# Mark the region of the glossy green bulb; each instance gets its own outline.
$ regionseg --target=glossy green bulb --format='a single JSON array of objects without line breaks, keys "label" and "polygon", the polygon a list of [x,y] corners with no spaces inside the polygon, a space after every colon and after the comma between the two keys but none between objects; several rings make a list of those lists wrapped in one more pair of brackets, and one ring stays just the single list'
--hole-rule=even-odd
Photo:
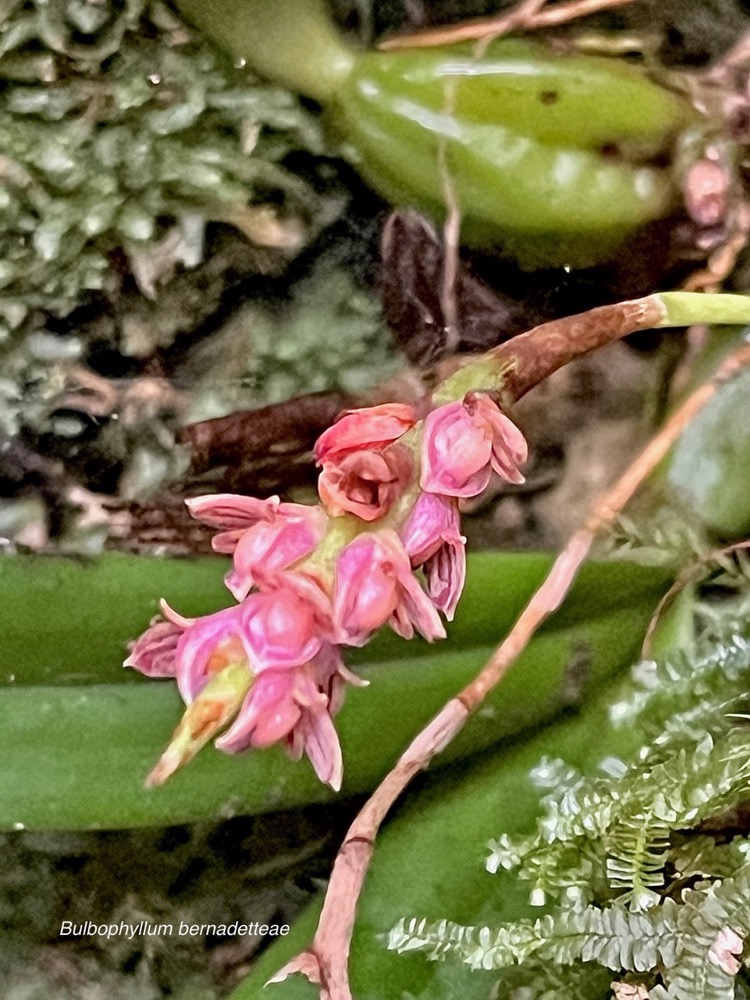
[{"label": "glossy green bulb", "polygon": [[184,13],[221,44],[263,74],[320,101],[326,108],[331,129],[366,182],[394,205],[420,208],[438,221],[446,215],[447,190],[461,211],[461,240],[500,249],[529,267],[553,265],[588,266],[607,260],[640,226],[669,214],[679,199],[669,164],[676,138],[696,117],[686,99],[652,82],[639,68],[617,59],[554,51],[542,44],[514,38],[497,40],[479,57],[472,46],[359,53],[334,32],[324,0],[217,0],[208,6],[199,0],[177,0]]},{"label": "glossy green bulb", "polygon": [[607,257],[635,228],[667,213],[676,200],[670,171],[655,161],[666,159],[677,134],[692,118],[684,100],[650,82],[639,70],[617,61],[589,56],[552,54],[541,46],[512,39],[498,42],[479,60],[465,47],[361,55],[330,105],[332,122],[348,143],[353,161],[366,181],[393,203],[416,206],[438,217],[444,215],[446,185],[450,187],[462,214],[462,237],[479,245],[498,245],[529,265],[558,264],[587,265]]}]

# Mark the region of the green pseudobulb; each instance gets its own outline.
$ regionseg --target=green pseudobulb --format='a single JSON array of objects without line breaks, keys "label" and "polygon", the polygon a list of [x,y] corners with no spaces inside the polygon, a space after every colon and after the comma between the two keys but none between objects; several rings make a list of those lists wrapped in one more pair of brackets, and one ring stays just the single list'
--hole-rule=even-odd
[{"label": "green pseudobulb", "polygon": [[668,162],[676,137],[696,119],[686,100],[650,81],[641,70],[620,60],[551,51],[542,44],[515,39],[496,40],[480,58],[467,46],[408,51],[358,53],[335,36],[321,0],[220,0],[208,7],[197,0],[179,0],[180,9],[203,30],[258,71],[321,101],[346,154],[370,186],[396,205],[418,207],[438,220],[445,216],[445,205],[455,200],[462,215],[462,239],[480,245],[498,247],[527,267],[556,265],[589,266],[607,259],[642,225],[669,214],[678,196]]}]

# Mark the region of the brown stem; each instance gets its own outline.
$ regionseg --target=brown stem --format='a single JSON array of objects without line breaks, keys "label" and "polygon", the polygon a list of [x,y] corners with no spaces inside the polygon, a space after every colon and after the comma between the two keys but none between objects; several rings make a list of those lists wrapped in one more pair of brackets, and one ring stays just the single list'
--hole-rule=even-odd
[{"label": "brown stem", "polygon": [[[359,898],[380,825],[394,802],[418,772],[445,748],[518,657],[543,621],[559,607],[587,556],[597,533],[613,520],[678,439],[685,428],[721,385],[750,363],[750,345],[743,345],[723,362],[714,376],[689,396],[609,491],[594,503],[582,528],[575,532],[507,636],[474,680],[446,705],[415,738],[354,819],[335,861],[316,933],[310,949],[285,966],[273,981],[280,981],[292,972],[301,972],[320,986],[322,1000],[352,1000],[348,974],[348,957]],[[560,325],[553,322],[523,336],[560,337],[550,329]],[[579,330],[590,340],[590,325],[582,322]]]},{"label": "brown stem", "polygon": [[478,41],[486,43],[497,37],[518,29],[529,30],[555,26],[608,9],[622,6],[635,0],[573,0],[547,7],[547,0],[522,0],[513,8],[500,15],[467,21],[460,24],[438,27],[412,34],[402,35],[383,41],[379,47],[385,51],[406,48],[432,47],[468,41]]},{"label": "brown stem", "polygon": [[[335,391],[308,395],[259,409],[240,412],[187,425],[180,433],[180,438],[191,450],[191,473],[196,475],[218,466],[227,465],[235,470],[235,479],[245,468],[257,476],[276,460],[286,462],[309,453],[316,439],[342,410],[357,402]],[[504,380],[504,391],[512,402],[571,360],[630,333],[657,326],[663,318],[663,309],[656,298],[650,297],[595,308],[585,313],[548,322],[515,337],[496,348],[489,355],[511,366]],[[477,362],[476,356],[468,356],[463,363],[465,367]]]},{"label": "brown stem", "polygon": [[189,424],[181,431],[180,440],[191,447],[192,472],[198,474],[218,465],[252,464],[256,460],[268,460],[270,454],[287,456],[310,451],[316,438],[353,401],[336,392],[323,392],[295,398],[282,403]]},{"label": "brown stem", "polygon": [[508,362],[509,368],[503,379],[503,393],[513,402],[571,361],[613,341],[635,332],[659,326],[664,318],[664,309],[656,296],[647,297],[598,307],[584,313],[547,322],[513,338],[490,352],[495,359]]},{"label": "brown stem", "polygon": [[636,1],[634,0],[570,0],[570,2],[558,4],[541,11],[528,22],[527,27],[535,29],[558,26],[576,19],[593,15],[602,11],[620,7]]},{"label": "brown stem", "polygon": [[750,550],[750,540],[746,540],[718,550],[711,550],[680,572],[672,585],[659,601],[649,623],[642,646],[641,654],[644,659],[651,657],[652,643],[659,624],[667,610],[671,607],[686,587],[705,578],[708,572],[716,567],[722,557],[727,557]]},{"label": "brown stem", "polygon": [[[252,481],[257,492],[259,478],[273,479],[279,464],[289,467],[293,462],[300,462],[309,454],[317,437],[331,424],[343,409],[363,403],[336,392],[323,392],[295,398],[281,403],[189,424],[180,432],[180,441],[189,447],[191,455],[191,475],[198,475],[220,466],[228,466],[232,475],[224,484],[235,488]],[[553,372],[571,360],[626,334],[656,326],[663,318],[663,310],[654,296],[601,307],[579,315],[551,321],[513,338],[489,354],[512,367],[504,380],[509,402],[513,402]],[[380,386],[374,396],[392,398],[392,386]],[[463,362],[464,368],[477,361],[476,356],[467,356]],[[455,274],[447,275],[451,286],[455,285]]]}]

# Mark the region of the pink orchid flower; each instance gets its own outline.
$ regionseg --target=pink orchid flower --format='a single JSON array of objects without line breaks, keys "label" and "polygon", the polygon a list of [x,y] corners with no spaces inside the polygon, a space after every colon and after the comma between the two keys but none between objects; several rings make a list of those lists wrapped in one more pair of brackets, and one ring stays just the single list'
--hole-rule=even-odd
[{"label": "pink orchid flower", "polygon": [[183,633],[185,627],[174,621],[164,620],[160,615],[151,620],[149,628],[136,640],[129,644],[129,654],[122,666],[134,668],[149,678],[174,678],[176,670],[176,651],[179,640]]},{"label": "pink orchid flower", "polygon": [[231,663],[245,663],[255,676],[269,669],[283,669],[301,666],[313,660],[333,635],[332,610],[328,598],[314,581],[300,574],[280,573],[268,583],[268,589],[253,594],[241,604],[193,619],[181,617],[162,600],[162,613],[167,620],[156,623],[135,643],[126,664],[144,672],[153,671],[158,657],[160,676],[175,676],[185,704],[190,704],[214,675]]},{"label": "pink orchid flower", "polygon": [[417,422],[417,413],[410,405],[393,403],[347,411],[327,430],[319,437],[314,450],[316,460],[320,463],[336,461],[350,452],[365,449],[382,449],[398,439]]},{"label": "pink orchid flower", "polygon": [[225,583],[236,600],[242,601],[263,576],[288,568],[311,553],[325,534],[327,518],[323,509],[317,506],[280,502],[278,496],[265,500],[230,494],[220,494],[215,496],[203,496],[186,501],[191,514],[196,518],[223,529],[212,541],[213,550],[233,555],[233,568],[225,575]]},{"label": "pink orchid flower", "polygon": [[334,617],[341,643],[357,646],[363,645],[374,631],[387,622],[399,634],[406,638],[413,637],[415,628],[429,641],[446,636],[434,606],[413,575],[410,560],[396,532],[389,529],[380,532],[361,534],[343,550],[337,561],[334,586]]},{"label": "pink orchid flower", "polygon": [[319,480],[319,493],[321,501],[329,513],[335,516],[351,513],[367,521],[378,520],[386,514],[411,480],[414,473],[414,464],[410,450],[400,445],[396,444],[382,451],[366,449],[346,454],[334,461],[325,462]]},{"label": "pink orchid flower", "polygon": [[212,547],[215,551],[228,554],[233,553],[240,538],[246,530],[261,522],[272,522],[282,504],[278,495],[265,499],[235,494],[210,494],[187,499],[185,503],[192,517],[221,530],[212,540]]},{"label": "pink orchid flower", "polygon": [[161,605],[163,619],[155,619],[143,635],[133,643],[124,665],[135,668],[149,677],[174,677],[184,701],[189,706],[212,677],[231,663],[249,663],[250,651],[244,633],[241,605],[192,619],[181,616],[162,600]]},{"label": "pink orchid flower", "polygon": [[297,504],[281,504],[271,521],[261,522],[243,532],[234,550],[233,567],[225,576],[225,582],[229,590],[238,601],[243,600],[254,586],[259,585],[261,579],[277,571],[285,570],[311,553],[324,536],[328,519],[322,507]]},{"label": "pink orchid flower", "polygon": [[492,469],[508,482],[518,484],[525,481],[518,467],[529,455],[524,435],[486,394],[470,392],[462,402],[449,403],[432,411],[426,419],[423,433],[421,486],[426,491],[453,497],[472,497],[481,493],[488,485]]},{"label": "pink orchid flower", "polygon": [[277,572],[285,570],[307,556],[314,550],[325,534],[328,519],[324,510],[319,506],[296,504],[281,504],[270,521],[260,522],[241,533],[234,550],[233,567],[225,576],[225,582],[229,590],[238,601],[242,601],[254,586],[260,586],[262,581]]},{"label": "pink orchid flower", "polygon": [[327,645],[311,663],[292,669],[272,669],[262,672],[255,681],[233,725],[216,742],[216,747],[231,754],[252,747],[265,747],[283,739],[288,754],[295,760],[307,754],[318,778],[338,791],[341,785],[343,769],[340,744],[332,720],[343,700],[343,688],[347,679],[359,684],[366,683],[347,672],[337,647]]},{"label": "pink orchid flower", "polygon": [[249,596],[241,605],[243,634],[251,654],[252,669],[255,673],[268,669],[300,666],[312,660],[319,652],[324,643],[333,639],[333,619],[329,599],[316,582],[300,573],[281,572],[264,583],[264,589]]},{"label": "pink orchid flower", "polygon": [[251,648],[247,638],[243,620],[243,607],[239,605],[193,619],[182,618],[162,601],[162,612],[183,629],[175,651],[175,672],[178,688],[185,704],[190,705],[211,679],[223,669],[233,663],[245,663],[250,671],[255,672]]},{"label": "pink orchid flower", "polygon": [[228,752],[239,752],[249,747],[264,747],[269,746],[287,736],[300,719],[304,708],[318,708],[325,712],[328,700],[325,694],[319,690],[307,671],[301,667],[292,669],[272,669],[264,671],[256,678],[233,725],[216,741],[217,747]]},{"label": "pink orchid flower", "polygon": [[466,573],[465,539],[459,532],[460,519],[456,500],[431,493],[423,493],[417,501],[401,533],[402,542],[413,567],[424,567],[427,584],[427,591],[435,606],[452,622],[464,585]]}]

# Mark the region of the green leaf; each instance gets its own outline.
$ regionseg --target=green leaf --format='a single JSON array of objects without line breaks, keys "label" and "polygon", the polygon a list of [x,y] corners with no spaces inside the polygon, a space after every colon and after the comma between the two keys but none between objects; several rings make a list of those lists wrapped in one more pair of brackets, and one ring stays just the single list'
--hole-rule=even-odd
[{"label": "green leaf", "polygon": [[[0,582],[4,595],[0,621],[0,669],[7,685],[0,689],[0,742],[4,764],[0,774],[0,828],[100,828],[172,823],[285,808],[330,799],[333,794],[316,780],[306,763],[291,763],[278,748],[229,757],[209,748],[164,787],[146,791],[142,782],[166,743],[180,715],[181,704],[172,682],[126,682],[134,678],[120,667],[127,641],[146,625],[161,593],[184,614],[213,611],[222,601],[220,560],[177,561],[111,556],[92,563],[37,558],[0,561]],[[421,725],[482,666],[550,565],[549,556],[488,554],[471,558],[467,590],[449,640],[434,646],[384,635],[350,660],[372,682],[368,690],[352,690],[339,721],[345,764],[345,794],[372,789]],[[553,717],[634,658],[652,608],[669,582],[663,570],[614,563],[586,566],[567,604],[546,626],[441,761],[472,753]]]},{"label": "green leaf", "polygon": [[110,555],[89,562],[83,559],[29,556],[0,558],[0,590],[4,594],[0,614],[0,683],[17,685],[146,682],[136,671],[121,668],[129,642],[142,632],[156,613],[161,595],[187,617],[212,612],[229,602],[223,583],[224,561],[217,559],[165,559]]},{"label": "green leaf", "polygon": [[[750,371],[745,370],[727,383],[719,387],[713,397],[689,424],[674,449],[668,466],[667,485],[673,497],[683,504],[710,529],[721,536],[737,537],[746,535],[750,530]],[[708,358],[701,366],[701,376],[707,376],[715,365],[737,342],[736,332],[713,331]]]}]

